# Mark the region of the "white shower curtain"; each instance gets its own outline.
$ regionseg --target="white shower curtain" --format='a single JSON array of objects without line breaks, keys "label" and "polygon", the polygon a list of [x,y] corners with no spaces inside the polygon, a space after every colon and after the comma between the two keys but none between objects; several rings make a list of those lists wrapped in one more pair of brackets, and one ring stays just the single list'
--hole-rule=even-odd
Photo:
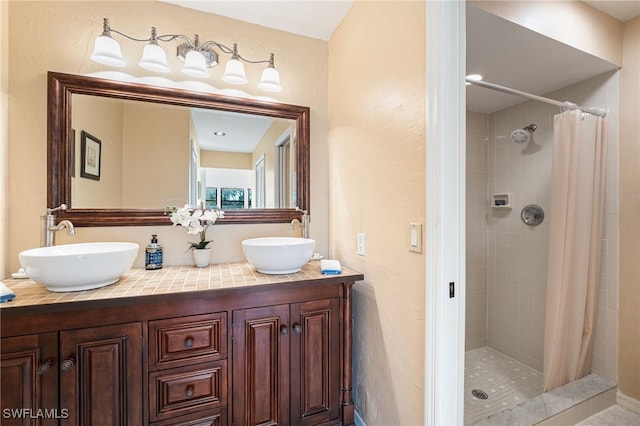
[{"label": "white shower curtain", "polygon": [[557,114],[554,119],[553,147],[548,264],[543,375],[545,392],[584,376],[590,372],[601,256],[606,169],[606,119],[601,117],[574,110]]}]

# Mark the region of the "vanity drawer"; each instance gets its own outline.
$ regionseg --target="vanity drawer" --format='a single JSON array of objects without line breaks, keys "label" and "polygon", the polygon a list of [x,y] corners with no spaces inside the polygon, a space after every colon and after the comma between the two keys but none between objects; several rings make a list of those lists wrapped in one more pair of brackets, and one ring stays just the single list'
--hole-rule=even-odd
[{"label": "vanity drawer", "polygon": [[152,423],[152,426],[227,426],[227,418],[226,407],[222,408],[217,410],[211,410],[207,411],[180,417],[181,418],[174,418]]},{"label": "vanity drawer", "polygon": [[192,364],[226,358],[227,354],[227,312],[184,317],[149,322],[149,342],[150,370],[167,368],[185,365],[185,361]]},{"label": "vanity drawer", "polygon": [[189,367],[153,372],[149,374],[150,421],[156,421],[192,413],[197,410],[209,410],[227,405],[227,360],[198,365],[197,368]]}]

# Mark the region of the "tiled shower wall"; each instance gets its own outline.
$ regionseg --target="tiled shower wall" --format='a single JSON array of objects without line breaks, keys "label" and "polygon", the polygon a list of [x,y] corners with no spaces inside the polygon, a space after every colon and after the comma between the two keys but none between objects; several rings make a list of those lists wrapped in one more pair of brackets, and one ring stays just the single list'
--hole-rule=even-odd
[{"label": "tiled shower wall", "polygon": [[[538,227],[526,226],[520,219],[520,209],[529,204],[537,204],[548,212],[550,199],[551,147],[554,115],[559,112],[558,107],[538,102],[527,101],[486,116],[488,140],[486,148],[486,191],[482,195],[475,192],[482,191],[482,166],[476,163],[482,156],[480,142],[482,114],[468,113],[467,140],[468,159],[467,188],[468,263],[467,268],[467,350],[482,345],[485,338],[486,344],[538,370],[542,371],[546,292],[547,248],[549,217]],[[617,225],[618,203],[617,193],[618,183],[617,131],[618,79],[617,73],[609,73],[579,83],[546,95],[551,99],[570,100],[580,105],[595,106],[608,109],[609,122],[607,191],[601,274],[592,369],[596,373],[616,381],[618,248]],[[510,135],[513,130],[522,128],[532,123],[538,126],[529,143],[517,144],[511,141]],[[492,193],[513,193],[512,209],[487,207]],[[486,290],[486,338],[482,333],[482,327],[478,323],[482,319],[481,294]],[[484,256],[481,248],[486,235],[486,282],[482,285],[480,259]],[[480,220],[486,218],[486,233],[482,234]],[[483,211],[478,207],[482,196],[484,204]]]},{"label": "tiled shower wall", "polygon": [[489,119],[486,114],[467,111],[466,116],[466,264],[466,329],[465,338],[467,351],[487,345],[487,225],[486,218],[488,202],[486,195],[488,178],[487,140],[488,136],[487,124]]}]

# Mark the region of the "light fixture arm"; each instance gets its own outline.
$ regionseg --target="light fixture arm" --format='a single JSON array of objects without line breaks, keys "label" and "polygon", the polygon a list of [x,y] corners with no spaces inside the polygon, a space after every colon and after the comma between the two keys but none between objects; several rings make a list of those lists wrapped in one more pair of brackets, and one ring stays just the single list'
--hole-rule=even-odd
[{"label": "light fixture arm", "polygon": [[202,49],[206,49],[211,46],[215,46],[220,49],[224,53],[232,55],[230,59],[235,59],[244,61],[244,62],[256,64],[263,63],[269,63],[273,68],[274,59],[274,55],[272,52],[270,55],[270,59],[266,60],[255,61],[247,59],[241,56],[238,52],[237,43],[234,43],[233,48],[229,48],[229,47],[223,44],[217,42],[213,40],[205,42],[202,46]]},{"label": "light fixture arm", "polygon": [[272,52],[269,59],[267,60],[256,61],[250,60],[247,59],[238,54],[236,59],[239,59],[245,62],[254,64],[265,63],[269,64],[270,67],[275,68],[274,63],[274,55]]}]

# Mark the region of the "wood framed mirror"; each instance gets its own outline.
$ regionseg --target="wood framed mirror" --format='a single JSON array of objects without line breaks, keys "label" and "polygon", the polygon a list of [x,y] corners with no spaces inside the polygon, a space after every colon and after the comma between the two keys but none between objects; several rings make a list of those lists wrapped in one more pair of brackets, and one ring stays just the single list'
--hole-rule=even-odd
[{"label": "wood framed mirror", "polygon": [[[255,178],[265,168],[256,161],[249,171],[253,176],[253,191],[249,191],[251,203],[245,202],[244,207],[225,209],[225,217],[218,222],[225,224],[271,223],[286,222],[301,216],[296,207],[309,211],[310,207],[309,175],[310,111],[308,107],[171,88],[92,77],[48,72],[48,144],[47,207],[54,208],[64,204],[68,207],[66,211],[58,211],[58,220],[69,219],[77,226],[135,226],[172,224],[165,214],[165,207],[192,204],[201,195],[214,192],[204,181],[200,159],[193,159],[193,121],[188,118],[190,129],[180,131],[179,136],[171,140],[161,125],[167,125],[166,129],[176,129],[176,124],[167,124],[164,113],[173,108],[182,108],[181,116],[191,117],[196,111],[202,114],[211,113],[281,120],[291,136],[291,145],[283,156],[291,165],[282,178],[280,201],[275,204],[265,202],[265,198],[255,186],[278,178]],[[113,148],[112,140],[118,138],[93,133],[108,133],[116,128],[115,134],[125,133],[115,125],[101,122],[109,115],[95,103],[86,103],[118,101],[119,118],[129,124],[117,124],[123,128],[139,126],[141,122],[150,118],[155,135],[146,130],[126,139],[145,140],[148,144],[141,148]],[[78,147],[81,132],[89,133],[101,142],[99,157],[92,157],[85,145]],[[87,167],[100,167],[100,178],[84,182],[78,171],[80,148]],[[103,131],[92,131],[72,121],[81,112],[103,126]],[[108,197],[115,187],[126,188],[130,202],[112,201],[119,195]],[[173,163],[158,164],[154,158],[175,158],[175,153],[162,151],[178,146],[180,159]],[[160,190],[172,185],[174,181],[185,181],[178,194],[165,194]],[[134,105],[136,109],[153,107],[162,109],[133,114],[126,105]],[[283,138],[279,129],[277,139],[266,144],[276,150]],[[189,176],[184,176],[184,160],[191,165]],[[134,191],[128,190],[137,182],[148,183]],[[110,169],[107,164],[115,156],[117,167]],[[213,197],[220,198],[220,187]]]}]

